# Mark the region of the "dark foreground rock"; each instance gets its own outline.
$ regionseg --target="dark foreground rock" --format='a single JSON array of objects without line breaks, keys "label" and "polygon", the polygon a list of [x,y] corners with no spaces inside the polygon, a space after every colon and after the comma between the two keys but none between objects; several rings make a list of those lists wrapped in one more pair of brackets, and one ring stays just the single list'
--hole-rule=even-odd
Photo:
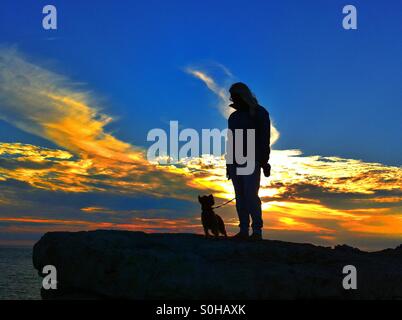
[{"label": "dark foreground rock", "polygon": [[[142,299],[307,299],[313,298],[338,299],[402,299],[402,247],[369,253],[345,246],[339,246],[334,249],[306,244],[301,244],[267,240],[256,243],[238,242],[231,240],[210,240],[194,234],[146,234],[141,232],[111,231],[98,230],[90,232],[54,232],[45,234],[34,247],[33,256],[33,263],[40,275],[44,265],[54,265],[57,270],[58,286],[56,290],[42,290],[42,298],[47,299],[105,298]],[[345,276],[342,272],[345,265],[354,265],[357,270],[357,290],[343,290],[342,281]]]}]

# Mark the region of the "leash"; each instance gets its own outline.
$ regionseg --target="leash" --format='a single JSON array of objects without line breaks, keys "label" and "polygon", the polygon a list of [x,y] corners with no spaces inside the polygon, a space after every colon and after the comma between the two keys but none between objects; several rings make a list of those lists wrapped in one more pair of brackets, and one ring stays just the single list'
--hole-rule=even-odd
[{"label": "leash", "polygon": [[226,205],[227,204],[235,200],[237,198],[232,198],[234,199],[229,200],[222,204],[218,206],[212,207],[212,209],[216,209]]}]

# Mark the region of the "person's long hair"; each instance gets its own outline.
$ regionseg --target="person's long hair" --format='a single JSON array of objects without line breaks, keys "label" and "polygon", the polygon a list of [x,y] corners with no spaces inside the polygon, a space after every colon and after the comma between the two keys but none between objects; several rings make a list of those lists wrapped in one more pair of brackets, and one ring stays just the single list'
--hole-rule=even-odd
[{"label": "person's long hair", "polygon": [[250,114],[253,116],[255,115],[256,109],[259,105],[257,100],[255,96],[251,91],[247,85],[241,82],[236,82],[238,83],[234,83],[230,88],[229,91],[231,94],[235,94],[241,97],[244,102],[248,105]]}]

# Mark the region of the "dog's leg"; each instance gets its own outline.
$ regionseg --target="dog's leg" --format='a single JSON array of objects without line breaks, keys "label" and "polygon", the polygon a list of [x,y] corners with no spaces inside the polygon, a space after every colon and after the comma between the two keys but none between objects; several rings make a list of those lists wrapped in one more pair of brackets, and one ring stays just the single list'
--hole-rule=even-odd
[{"label": "dog's leg", "polygon": [[219,232],[224,235],[225,238],[227,238],[227,233],[225,227],[225,225],[222,218],[221,217],[217,215],[216,218],[217,216],[218,228]]},{"label": "dog's leg", "polygon": [[223,223],[221,233],[223,234],[226,239],[227,237],[227,233],[225,227],[225,226]]}]

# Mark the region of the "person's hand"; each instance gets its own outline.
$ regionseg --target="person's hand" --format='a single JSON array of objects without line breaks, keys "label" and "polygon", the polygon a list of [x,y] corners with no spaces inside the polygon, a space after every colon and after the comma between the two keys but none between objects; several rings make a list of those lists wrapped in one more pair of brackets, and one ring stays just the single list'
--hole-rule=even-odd
[{"label": "person's hand", "polygon": [[263,172],[265,177],[269,177],[271,173],[271,167],[269,163],[267,163],[262,166]]}]

